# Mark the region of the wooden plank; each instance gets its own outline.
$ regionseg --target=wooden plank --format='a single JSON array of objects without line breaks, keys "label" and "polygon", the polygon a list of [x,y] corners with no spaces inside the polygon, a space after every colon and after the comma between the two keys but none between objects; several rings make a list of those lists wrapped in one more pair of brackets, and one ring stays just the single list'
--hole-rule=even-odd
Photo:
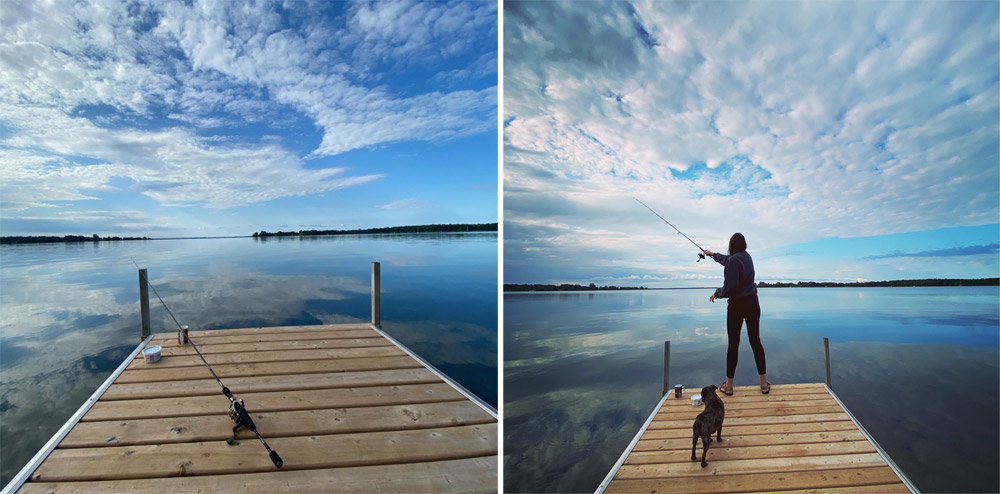
[{"label": "wooden plank", "polygon": [[[353,408],[322,409],[302,411],[266,412],[256,409],[255,402],[248,401],[255,424],[267,438],[280,437],[432,428],[495,422],[494,418],[470,400],[451,402]],[[226,404],[220,401],[213,404],[215,415],[178,417],[157,419],[140,419],[81,422],[59,444],[60,448],[99,447],[226,440],[230,436],[233,423],[227,414]],[[252,432],[241,429],[238,439],[251,439],[255,437]]]},{"label": "wooden plank", "polygon": [[[286,326],[246,328],[200,330],[192,329],[188,332],[191,337],[214,336],[224,335],[228,336],[254,334],[275,334],[348,330],[359,330],[370,329],[370,323],[366,322],[357,323],[318,325],[308,325]],[[153,341],[166,341],[170,340],[177,341],[177,334],[175,330],[154,334]]]},{"label": "wooden plank", "polygon": [[819,489],[803,489],[779,491],[774,491],[783,494],[824,494],[828,493],[835,494],[910,494],[911,491],[901,482],[897,484],[891,484],[843,487]]},{"label": "wooden plank", "polygon": [[[397,369],[423,367],[420,363],[408,355],[404,356],[356,358],[336,360],[318,360],[229,364],[213,365],[212,369],[219,378],[283,375]],[[205,365],[199,367],[155,368],[123,371],[114,384],[170,382],[211,378],[211,373]]]},{"label": "wooden plank", "polygon": [[672,463],[639,465],[622,465],[615,478],[630,479],[728,475],[745,473],[784,472],[884,466],[887,462],[877,453],[864,453],[862,454],[848,454],[799,458],[762,459],[750,462],[738,460],[711,461],[708,468],[702,468],[699,462]]},{"label": "wooden plank", "polygon": [[208,492],[239,492],[254,493],[261,492],[304,493],[327,492],[350,493],[409,493],[496,492],[499,468],[497,455],[464,459],[389,465],[338,468],[211,476],[161,478],[154,479],[55,483],[32,482],[26,483],[19,492],[26,494],[145,493],[202,494]]},{"label": "wooden plank", "polygon": [[[392,342],[381,336],[376,334],[376,336],[367,338],[333,339],[305,340],[240,343],[204,345],[199,344],[198,349],[205,355],[224,353],[253,352],[261,352],[281,350],[308,349],[355,348],[359,347],[395,346]],[[191,345],[180,346],[162,347],[161,353],[162,357],[183,355],[196,356],[196,352]],[[142,361],[141,354],[135,358]]]},{"label": "wooden plank", "polygon": [[[766,403],[749,403],[725,404],[726,416],[747,412],[753,410],[771,410],[775,411],[804,408],[817,407],[840,407],[832,397],[828,396],[825,400],[789,401]],[[656,419],[664,420],[668,420],[672,417],[692,417],[696,416],[705,409],[704,406],[689,406],[685,407],[673,407],[669,408],[663,407],[656,415]]]},{"label": "wooden plank", "polygon": [[[798,423],[849,420],[849,417],[841,409],[833,413],[824,413],[793,415],[775,416],[761,416],[739,417],[731,418],[727,416],[724,422],[727,425],[748,425],[755,424],[759,425],[770,424]],[[650,423],[649,429],[662,429],[686,427],[690,428],[693,424],[693,418],[688,420],[679,420],[659,421],[655,420]]]},{"label": "wooden plank", "polygon": [[[854,431],[858,428],[845,415],[845,421],[811,422],[767,425],[738,425],[730,426],[728,422],[724,423],[724,430],[731,435],[759,435],[814,432]],[[692,427],[693,421],[684,426],[671,429],[664,429],[648,430],[642,435],[642,440],[658,440],[680,438],[690,438],[693,432]]]},{"label": "wooden plank", "polygon": [[[32,476],[30,480],[50,482],[126,479],[261,472],[273,472],[275,468],[255,438],[250,441],[239,441],[230,446],[223,441],[160,445],[70,449],[56,449]],[[273,449],[280,453],[284,461],[283,470],[295,470],[434,461],[494,455],[498,452],[497,423],[422,430],[275,438],[269,441]]]},{"label": "wooden plank", "polygon": [[[378,346],[374,347],[330,349],[306,349],[260,352],[209,354],[204,355],[207,362],[213,366],[225,364],[315,360],[328,359],[342,359],[372,357],[399,356],[408,355],[401,349],[394,346]],[[141,358],[134,359],[128,366],[126,370],[146,370],[185,367],[197,367],[204,366],[203,361],[196,355],[186,355],[182,356],[164,356],[156,363],[147,363]]]},{"label": "wooden plank", "polygon": [[[867,441],[866,437],[854,427],[852,430],[778,434],[726,435],[727,428],[723,426],[723,447],[761,446],[849,441]],[[686,437],[681,438],[656,440],[648,439],[641,439],[632,451],[657,451],[678,449],[679,450],[691,450],[693,432],[689,432]],[[718,447],[716,443],[712,443],[712,448]]]},{"label": "wooden plank", "polygon": [[[830,400],[832,404],[811,406],[778,406],[766,408],[761,408],[743,409],[739,408],[733,409],[727,409],[725,415],[727,421],[730,417],[735,418],[770,416],[802,415],[813,414],[834,413],[843,411],[841,407],[834,401]],[[697,415],[699,411],[692,411],[682,413],[678,412],[666,413],[658,413],[653,421],[659,421],[682,420],[686,418],[693,420]],[[702,411],[704,407],[699,407]]]},{"label": "wooden plank", "polygon": [[[350,408],[371,406],[396,405],[466,400],[467,398],[450,385],[439,380],[435,375],[436,383],[355,388],[335,388],[329,389],[244,393],[234,389],[234,394],[245,402],[247,409],[254,413],[263,412],[310,410],[329,408]],[[140,400],[100,401],[82,418],[82,422],[209,415],[214,415],[228,410],[229,402],[216,385],[215,393],[210,396],[155,398]]]},{"label": "wooden plank", "polygon": [[[821,443],[795,444],[787,444],[741,447],[735,447],[726,443],[723,437],[723,446],[719,448],[715,442],[707,453],[706,460],[711,468],[717,461],[730,460],[755,460],[751,463],[764,459],[784,459],[817,456],[871,453],[876,453],[875,449],[862,435],[861,440]],[[630,453],[624,465],[666,464],[671,463],[692,463],[691,456],[692,449],[690,439],[686,448],[661,451],[642,451]],[[696,450],[699,469],[702,450],[700,440]]]},{"label": "wooden plank", "polygon": [[[370,329],[363,330],[331,330],[288,333],[268,333],[260,334],[254,333],[242,335],[224,336],[226,335],[191,337],[198,346],[200,350],[203,345],[234,343],[246,343],[272,341],[298,341],[324,339],[338,339],[371,338],[381,335]],[[175,337],[156,340],[156,344],[164,348],[186,346],[190,345],[180,345]]]},{"label": "wooden plank", "polygon": [[[439,383],[441,379],[425,368],[413,368],[409,369],[379,370],[374,371],[322,373],[301,375],[288,375],[226,378],[225,384],[236,394],[271,391],[316,389],[353,388],[402,384]],[[188,396],[221,395],[221,389],[213,379],[172,382],[159,382],[154,385],[144,383],[128,384],[115,383],[101,396],[101,401],[126,400]]]},{"label": "wooden plank", "polygon": [[[816,392],[816,390],[826,390],[824,383],[795,383],[791,384],[772,384],[771,389],[771,395],[777,391],[784,393],[789,392],[793,393],[802,392]],[[765,396],[760,391],[759,385],[753,385],[751,386],[734,386],[734,393],[739,394],[753,394],[759,396]],[[699,392],[701,387],[697,388]]]},{"label": "wooden plank", "polygon": [[862,485],[889,485],[901,483],[898,477],[888,465],[870,468],[854,468],[791,472],[687,477],[672,478],[666,483],[663,479],[613,480],[605,491],[609,494],[629,493],[674,492],[688,493],[695,492],[710,494],[733,492],[764,492],[797,489],[824,489]]},{"label": "wooden plank", "polygon": [[[768,399],[783,396],[817,394],[829,394],[823,383],[807,383],[805,384],[792,384],[778,385],[772,384],[771,392],[765,395],[760,392],[759,386],[738,386],[734,387],[734,396],[728,396],[718,393],[722,399]],[[675,398],[672,392],[665,403],[680,402],[689,404],[690,396],[701,393],[702,387],[696,388],[684,388],[681,398]]]},{"label": "wooden plank", "polygon": [[[768,404],[778,402],[796,401],[819,400],[831,399],[833,397],[826,391],[819,393],[777,394],[773,392],[768,395],[749,395],[719,396],[727,407],[734,405],[742,406],[753,404]],[[690,394],[685,394],[679,399],[669,399],[665,401],[661,410],[666,411],[675,408],[699,408],[693,407],[690,403]]]}]

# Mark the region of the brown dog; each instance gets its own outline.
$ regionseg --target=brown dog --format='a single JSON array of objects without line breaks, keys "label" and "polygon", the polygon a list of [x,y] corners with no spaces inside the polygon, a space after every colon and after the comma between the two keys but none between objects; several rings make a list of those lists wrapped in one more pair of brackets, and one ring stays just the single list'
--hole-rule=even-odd
[{"label": "brown dog", "polygon": [[702,388],[701,394],[705,409],[696,418],[693,427],[693,443],[691,461],[697,461],[696,448],[699,436],[702,440],[703,450],[701,464],[703,468],[707,466],[705,458],[711,442],[713,433],[717,434],[716,440],[721,443],[721,431],[725,414],[724,404],[717,394],[717,386],[712,385]]}]

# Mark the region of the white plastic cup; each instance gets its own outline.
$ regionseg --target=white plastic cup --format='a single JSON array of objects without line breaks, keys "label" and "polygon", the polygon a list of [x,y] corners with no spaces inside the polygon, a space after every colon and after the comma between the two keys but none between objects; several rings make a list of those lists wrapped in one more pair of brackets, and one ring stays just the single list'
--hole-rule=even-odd
[{"label": "white plastic cup", "polygon": [[691,397],[691,402],[693,406],[700,406],[702,403],[702,398],[700,394],[696,394],[692,396]]}]

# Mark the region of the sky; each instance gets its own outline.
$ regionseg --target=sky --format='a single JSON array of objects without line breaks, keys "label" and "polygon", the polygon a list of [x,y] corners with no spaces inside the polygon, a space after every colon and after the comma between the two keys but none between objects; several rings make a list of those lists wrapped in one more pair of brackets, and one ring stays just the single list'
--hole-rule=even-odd
[{"label": "sky", "polygon": [[696,262],[697,248],[634,200],[640,199],[704,248],[724,253],[733,232],[744,233],[759,281],[835,281],[997,277],[1000,254],[1000,72],[998,3],[989,1],[825,2],[550,2],[505,2],[503,8],[503,266],[505,283],[571,283],[658,287],[721,286],[723,267],[713,262]]},{"label": "sky", "polygon": [[498,222],[498,4],[494,1],[419,2],[410,0],[340,2],[314,1],[135,1],[5,0],[0,13],[0,235],[100,234],[161,237],[247,235],[260,230],[345,229],[435,223]]}]

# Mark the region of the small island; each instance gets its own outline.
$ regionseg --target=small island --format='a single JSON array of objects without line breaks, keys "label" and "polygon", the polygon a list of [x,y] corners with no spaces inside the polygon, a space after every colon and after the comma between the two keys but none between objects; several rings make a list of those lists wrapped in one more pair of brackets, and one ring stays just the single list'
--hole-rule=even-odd
[{"label": "small island", "polygon": [[504,284],[503,287],[504,292],[518,292],[541,291],[604,291],[627,290],[648,290],[648,288],[642,286],[638,287],[598,286],[591,282],[588,287],[576,284],[562,284],[558,285],[538,284]]},{"label": "small island", "polygon": [[482,224],[438,224],[403,226],[345,230],[309,230],[269,232],[265,231],[255,232],[251,237],[256,238],[302,236],[345,235],[378,234],[439,233],[498,232],[498,223],[484,223]]},{"label": "small island", "polygon": [[983,278],[979,279],[918,279],[840,283],[832,282],[806,282],[788,283],[778,282],[772,283],[760,282],[756,283],[759,288],[817,287],[932,287],[955,286],[1000,286],[1000,278]]},{"label": "small island", "polygon": [[125,237],[115,236],[101,237],[94,233],[92,236],[75,235],[55,236],[8,236],[0,237],[0,244],[19,244],[42,243],[64,243],[87,242],[116,241],[151,240],[149,237]]}]

